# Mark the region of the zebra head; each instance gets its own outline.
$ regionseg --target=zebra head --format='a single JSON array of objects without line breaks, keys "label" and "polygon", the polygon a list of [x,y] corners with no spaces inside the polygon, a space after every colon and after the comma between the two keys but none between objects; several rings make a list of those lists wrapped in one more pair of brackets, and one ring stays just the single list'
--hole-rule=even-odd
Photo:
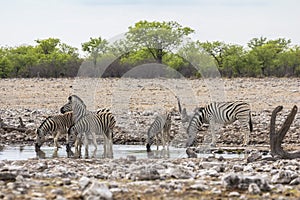
[{"label": "zebra head", "polygon": [[62,106],[60,110],[62,114],[63,114],[70,111],[74,111],[74,108],[77,106],[79,106],[85,109],[86,109],[86,105],[84,104],[83,100],[76,95],[72,95],[68,97],[68,102],[63,106]]},{"label": "zebra head", "polygon": [[35,146],[39,148],[42,146],[45,140],[45,133],[42,129],[38,128],[36,132],[37,138],[36,136],[36,141]]}]

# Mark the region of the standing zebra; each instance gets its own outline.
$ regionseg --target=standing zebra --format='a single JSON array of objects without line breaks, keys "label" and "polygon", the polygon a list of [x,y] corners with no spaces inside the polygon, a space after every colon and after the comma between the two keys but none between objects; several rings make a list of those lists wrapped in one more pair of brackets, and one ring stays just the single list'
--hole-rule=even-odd
[{"label": "standing zebra", "polygon": [[[107,144],[105,142],[104,145],[104,157],[113,157],[112,144],[112,130],[114,127],[116,122],[113,115],[109,112],[103,112],[99,113],[91,113],[82,117],[79,121],[72,126],[70,128],[68,132],[68,139],[69,143],[68,144],[70,148],[73,144],[74,144],[76,139],[79,138],[84,135],[85,155],[85,157],[88,157],[88,143],[87,139],[88,137],[85,133],[90,133],[94,134],[98,133],[102,133],[106,141],[111,142]],[[97,144],[94,151],[94,156],[97,149]],[[111,138],[109,139],[111,140],[107,140],[107,137]]]},{"label": "standing zebra", "polygon": [[[216,124],[230,124],[237,120],[240,121],[243,127],[247,127],[249,123],[250,133],[253,129],[251,118],[251,114],[250,105],[244,102],[213,102],[204,107],[198,108],[196,113],[195,113],[190,122],[187,131],[188,137],[187,146],[191,146],[193,143],[197,133],[200,129],[203,124],[206,123],[210,124],[210,127],[212,131],[212,145],[215,146],[216,142]],[[248,133],[249,132],[245,131],[244,140],[244,145],[248,145]]]},{"label": "standing zebra", "polygon": [[57,149],[61,146],[58,143],[58,139],[61,133],[67,133],[67,129],[73,125],[73,116],[72,112],[68,112],[66,113],[61,115],[57,115],[51,116],[45,119],[41,124],[37,130],[36,147],[40,148],[43,144],[44,143],[46,134],[50,133],[51,131],[53,134],[54,140],[54,144]]},{"label": "standing zebra", "polygon": [[154,136],[156,139],[157,147],[157,151],[159,147],[159,143],[158,139],[160,134],[163,148],[164,150],[165,148],[166,143],[168,143],[167,148],[168,151],[169,149],[170,138],[171,118],[171,114],[170,112],[166,112],[165,115],[158,115],[155,119],[154,121],[149,128],[147,134],[147,142],[146,146],[147,152],[150,152],[151,150],[151,146],[154,142]]},{"label": "standing zebra", "polygon": [[[92,112],[87,110],[86,107],[85,103],[76,95],[72,95],[68,97],[68,102],[61,108],[61,112],[64,113],[69,111],[73,111],[73,117],[75,124],[82,118],[89,115],[92,115],[104,113],[110,113],[109,109],[103,108],[105,109],[98,110],[97,113]],[[112,129],[105,129],[104,136],[104,152],[110,155],[112,155],[112,130],[115,124],[115,120],[113,117],[113,121],[109,122],[105,122],[107,123],[106,125]],[[67,146],[67,152],[70,148],[70,146]],[[84,133],[84,136],[87,136],[88,133]],[[83,132],[78,136],[82,136]],[[85,141],[87,141],[87,137],[85,137]],[[96,136],[93,134],[92,132],[92,136]]]}]

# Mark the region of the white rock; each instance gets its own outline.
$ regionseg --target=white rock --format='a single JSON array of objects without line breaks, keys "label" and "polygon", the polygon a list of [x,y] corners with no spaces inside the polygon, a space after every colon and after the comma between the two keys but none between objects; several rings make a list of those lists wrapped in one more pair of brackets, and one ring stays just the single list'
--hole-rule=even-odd
[{"label": "white rock", "polygon": [[108,199],[106,200],[112,199],[113,194],[112,193],[109,189],[106,184],[100,183],[99,182],[95,180],[83,191],[82,195],[88,197],[98,197],[98,199]]},{"label": "white rock", "polygon": [[80,178],[78,183],[81,189],[83,189],[90,183],[90,179],[87,177],[84,176]]},{"label": "white rock", "polygon": [[261,191],[257,184],[255,183],[251,183],[248,188],[248,192],[251,194],[260,194],[261,192]]},{"label": "white rock", "polygon": [[239,197],[240,195],[240,193],[235,191],[231,192],[227,195],[230,197]]}]

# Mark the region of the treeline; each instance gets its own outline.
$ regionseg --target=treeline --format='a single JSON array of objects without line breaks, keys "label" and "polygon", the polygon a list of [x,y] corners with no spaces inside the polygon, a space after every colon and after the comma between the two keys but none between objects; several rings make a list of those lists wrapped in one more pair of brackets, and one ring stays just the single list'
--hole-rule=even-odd
[{"label": "treeline", "polygon": [[[289,76],[300,76],[300,47],[292,44],[290,40],[284,38],[280,38],[273,40],[268,40],[266,37],[254,38],[249,41],[246,47],[235,44],[229,44],[219,41],[208,42],[196,41],[189,41],[187,37],[195,31],[190,28],[182,26],[176,22],[155,22],[141,21],[130,27],[123,38],[118,40],[111,44],[106,40],[100,37],[96,38],[92,38],[87,42],[81,44],[82,51],[86,53],[84,59],[79,53],[79,49],[68,45],[55,38],[50,38],[42,40],[36,40],[36,46],[24,45],[16,47],[0,47],[0,78],[25,77],[72,77],[76,76],[80,66],[84,67],[83,62],[88,63],[96,68],[106,60],[113,60],[105,70],[103,76],[106,77],[120,77],[128,71],[139,65],[153,62],[169,66],[186,77],[202,76],[196,68],[203,65],[213,66],[207,63],[212,62],[218,69],[223,77],[256,77],[275,76],[280,77]],[[204,56],[209,56],[212,60],[206,61]]]},{"label": "treeline", "polygon": [[79,57],[78,51],[79,50],[64,43],[63,43],[58,39],[52,38],[42,40],[36,40],[37,45],[33,46],[29,45],[24,45],[16,47],[0,47],[0,77],[3,78],[21,77],[25,78],[34,77],[69,77],[76,76],[79,67],[82,63],[83,59]]}]

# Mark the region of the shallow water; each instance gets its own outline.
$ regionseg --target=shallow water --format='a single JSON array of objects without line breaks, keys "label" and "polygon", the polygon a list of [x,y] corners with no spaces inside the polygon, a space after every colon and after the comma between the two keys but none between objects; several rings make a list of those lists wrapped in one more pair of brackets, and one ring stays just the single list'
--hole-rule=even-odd
[{"label": "shallow water", "polygon": [[[151,155],[147,154],[145,146],[141,145],[114,145],[113,148],[114,154],[114,158],[125,158],[130,155],[139,158],[169,158],[173,159],[178,158],[187,158],[185,151],[187,150],[184,148],[179,148],[171,147],[168,153],[160,151],[153,150]],[[34,146],[5,146],[1,152],[0,150],[0,160],[27,160],[27,159],[40,157],[40,154],[39,157],[35,151]],[[41,147],[42,152],[46,158],[61,157],[67,157],[66,148],[64,147],[60,148],[56,153],[54,147],[46,146]],[[243,154],[229,154],[225,153],[223,154],[217,154],[214,156],[218,157],[222,156],[225,158],[243,158]],[[101,158],[103,151],[103,146],[99,145],[96,154],[96,158]],[[196,154],[200,157],[208,157],[214,155],[209,153],[205,154],[201,153],[202,154]],[[94,148],[91,144],[89,150],[91,156]],[[81,154],[84,155],[84,147]]]}]

